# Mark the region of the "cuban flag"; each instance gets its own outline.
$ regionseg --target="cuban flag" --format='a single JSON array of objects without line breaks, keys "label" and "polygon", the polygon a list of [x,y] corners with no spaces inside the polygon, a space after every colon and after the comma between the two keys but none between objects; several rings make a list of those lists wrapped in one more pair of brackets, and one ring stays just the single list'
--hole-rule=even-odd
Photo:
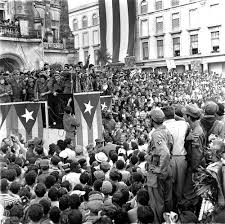
[{"label": "cuban flag", "polygon": [[134,56],[135,27],[136,19],[136,0],[99,0],[99,8],[100,26],[101,48],[105,50],[111,54],[113,63],[120,62],[124,62],[125,56]]}]

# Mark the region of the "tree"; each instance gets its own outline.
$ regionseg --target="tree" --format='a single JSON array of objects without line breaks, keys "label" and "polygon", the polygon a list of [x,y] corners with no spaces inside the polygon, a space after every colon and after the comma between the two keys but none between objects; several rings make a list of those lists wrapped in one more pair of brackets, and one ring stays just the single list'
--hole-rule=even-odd
[{"label": "tree", "polygon": [[110,53],[106,50],[108,49],[106,49],[101,48],[97,50],[97,64],[101,63],[100,64],[101,66],[106,65],[106,64],[111,62],[112,59]]}]

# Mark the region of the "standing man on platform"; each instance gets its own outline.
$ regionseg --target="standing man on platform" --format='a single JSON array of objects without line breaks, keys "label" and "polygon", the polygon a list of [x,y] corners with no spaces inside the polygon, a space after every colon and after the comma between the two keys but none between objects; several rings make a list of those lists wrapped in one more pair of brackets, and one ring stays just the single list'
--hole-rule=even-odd
[{"label": "standing man on platform", "polygon": [[72,115],[72,109],[70,105],[71,101],[72,103],[72,99],[71,97],[68,101],[68,103],[64,111],[63,122],[64,130],[66,131],[66,135],[65,138],[70,138],[72,140],[71,143],[74,147],[76,145],[75,138],[76,134],[76,130],[80,125],[79,121],[76,119],[74,115]]}]

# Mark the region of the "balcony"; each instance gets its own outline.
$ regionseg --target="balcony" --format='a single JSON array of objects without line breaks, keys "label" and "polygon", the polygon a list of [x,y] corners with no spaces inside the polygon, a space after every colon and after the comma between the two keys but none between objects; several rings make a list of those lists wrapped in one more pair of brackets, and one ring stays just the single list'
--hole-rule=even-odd
[{"label": "balcony", "polygon": [[30,30],[29,34],[27,35],[21,35],[19,26],[15,25],[10,25],[0,24],[0,37],[4,37],[17,38],[34,39],[40,39],[41,37],[41,33],[40,31]]},{"label": "balcony", "polygon": [[64,47],[63,43],[59,43],[49,42],[43,42],[43,45],[44,49],[48,49],[59,50],[63,50],[64,48]]},{"label": "balcony", "polygon": [[19,27],[14,25],[6,25],[0,24],[0,36],[7,37],[17,37],[21,36],[18,34],[20,34],[19,31]]}]

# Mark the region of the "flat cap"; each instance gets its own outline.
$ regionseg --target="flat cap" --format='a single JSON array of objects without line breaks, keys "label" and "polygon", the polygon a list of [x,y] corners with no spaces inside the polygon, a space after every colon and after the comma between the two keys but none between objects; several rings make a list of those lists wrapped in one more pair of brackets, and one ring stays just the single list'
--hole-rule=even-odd
[{"label": "flat cap", "polygon": [[150,115],[153,121],[157,122],[158,123],[162,123],[164,121],[165,115],[161,109],[153,109],[150,113]]},{"label": "flat cap", "polygon": [[190,116],[197,119],[201,117],[201,113],[200,108],[199,108],[196,106],[198,105],[190,104],[188,105],[184,108],[182,109],[182,113]]},{"label": "flat cap", "polygon": [[215,115],[219,109],[219,107],[215,102],[211,101],[210,101],[206,103],[205,108],[205,115]]}]

